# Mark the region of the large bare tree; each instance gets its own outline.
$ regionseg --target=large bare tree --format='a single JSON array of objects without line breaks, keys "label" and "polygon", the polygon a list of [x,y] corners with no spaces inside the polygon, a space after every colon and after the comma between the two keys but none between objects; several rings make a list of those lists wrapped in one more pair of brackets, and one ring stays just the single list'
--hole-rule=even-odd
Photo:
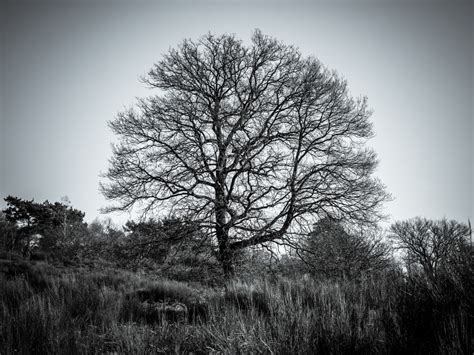
[{"label": "large bare tree", "polygon": [[328,71],[315,57],[306,58],[295,48],[264,35],[256,30],[248,47],[233,35],[216,36],[209,33],[196,41],[186,39],[175,49],[171,49],[149,72],[142,80],[156,91],[156,95],[138,101],[137,105],[119,114],[109,125],[120,138],[120,143],[115,145],[106,183],[101,186],[106,198],[117,202],[109,210],[127,210],[138,204],[144,212],[159,209],[175,215],[185,215],[200,223],[214,240],[225,273],[232,273],[232,257],[236,249],[272,242],[284,243],[299,235],[309,233],[314,222],[328,214],[364,223],[374,223],[380,217],[379,206],[388,197],[382,184],[371,175],[377,163],[375,153],[364,146],[373,133],[365,98],[354,99],[349,96],[346,82],[335,73]]}]

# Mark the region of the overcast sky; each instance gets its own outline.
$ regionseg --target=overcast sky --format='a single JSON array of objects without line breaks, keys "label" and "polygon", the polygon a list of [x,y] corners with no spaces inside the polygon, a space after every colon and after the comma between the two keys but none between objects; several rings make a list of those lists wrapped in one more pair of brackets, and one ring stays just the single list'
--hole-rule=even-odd
[{"label": "overcast sky", "polygon": [[[365,1],[153,1],[64,1],[1,1],[0,94],[0,198],[10,194],[29,199],[55,201],[67,194],[74,207],[86,211],[86,220],[92,221],[106,203],[99,191],[100,173],[106,171],[111,153],[110,143],[115,139],[106,124],[117,112],[134,103],[136,97],[152,94],[138,79],[170,48],[174,47],[184,38],[196,38],[210,31],[217,34],[233,33],[248,42],[255,27],[285,42],[299,47],[303,54],[316,56],[327,66],[345,77],[354,96],[367,95],[372,110],[376,137],[369,142],[379,155],[380,164],[376,174],[395,198],[384,210],[396,220],[419,216],[431,218],[447,217],[465,221],[474,217],[473,90],[473,5],[474,1],[407,1],[393,0]],[[125,215],[115,219],[120,222],[129,217]]]}]

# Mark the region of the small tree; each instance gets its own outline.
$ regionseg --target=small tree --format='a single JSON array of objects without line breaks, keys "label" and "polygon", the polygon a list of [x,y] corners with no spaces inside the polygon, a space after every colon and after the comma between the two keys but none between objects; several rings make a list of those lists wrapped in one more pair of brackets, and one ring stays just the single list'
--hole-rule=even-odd
[{"label": "small tree", "polygon": [[434,221],[418,217],[410,220],[397,222],[391,226],[391,237],[394,242],[396,247],[404,251],[406,265],[409,272],[415,272],[420,269],[427,278],[434,283],[437,279],[440,271],[444,270],[446,271],[464,261],[466,257],[470,258],[472,253],[472,248],[468,242],[470,231],[468,225],[452,220],[443,219]]},{"label": "small tree", "polygon": [[115,225],[109,217],[103,220],[96,219],[87,225],[87,231],[84,238],[81,241],[81,252],[83,256],[90,258],[100,258],[115,262],[119,259],[125,259],[129,257],[130,253],[130,246],[125,243],[126,236],[121,227]]},{"label": "small tree", "polygon": [[76,247],[78,247],[87,232],[87,225],[84,221],[85,213],[72,207],[69,201],[49,203],[51,202],[45,201],[42,205],[44,209],[49,211],[49,220],[40,220],[41,226],[41,231],[44,235],[42,242],[42,246],[44,249],[57,250],[61,252],[74,253]]},{"label": "small tree", "polygon": [[352,278],[357,277],[365,273],[371,273],[381,271],[387,268],[390,264],[390,248],[378,236],[365,234],[346,231],[341,224],[328,217],[317,223],[313,231],[307,238],[298,252],[299,257],[304,263],[308,271],[315,276],[329,278]]},{"label": "small tree", "polygon": [[161,264],[171,257],[177,257],[178,255],[182,258],[192,256],[199,254],[208,254],[213,251],[205,235],[200,230],[198,225],[191,221],[188,221],[177,218],[168,218],[161,221],[151,219],[141,222],[128,221],[125,226],[125,231],[128,232],[128,241],[131,252],[138,258],[149,258]]},{"label": "small tree", "polygon": [[363,223],[374,223],[380,218],[379,207],[388,197],[381,183],[371,176],[377,164],[375,153],[363,146],[373,133],[365,98],[353,99],[348,92],[346,82],[335,73],[329,71],[315,58],[304,58],[297,49],[255,31],[249,47],[231,35],[215,36],[209,33],[197,41],[185,40],[177,49],[173,49],[153,67],[143,81],[157,91],[157,95],[139,101],[137,106],[122,113],[109,125],[120,138],[120,143],[114,146],[113,157],[102,190],[107,199],[117,201],[108,210],[127,210],[137,205],[142,206],[145,212],[158,208],[169,213],[192,219],[215,240],[221,264],[226,274],[233,274],[233,257],[236,250],[275,241],[283,244],[290,238],[306,235],[315,221],[328,214]]}]

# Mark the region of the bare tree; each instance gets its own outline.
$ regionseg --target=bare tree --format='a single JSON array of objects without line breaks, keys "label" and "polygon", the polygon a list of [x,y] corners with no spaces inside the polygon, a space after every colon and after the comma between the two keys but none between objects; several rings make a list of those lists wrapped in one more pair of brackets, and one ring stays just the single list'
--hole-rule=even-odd
[{"label": "bare tree", "polygon": [[176,215],[185,215],[200,223],[216,242],[224,272],[232,273],[232,256],[235,250],[268,242],[285,243],[293,237],[309,233],[314,222],[328,214],[366,223],[373,223],[379,219],[378,208],[388,197],[382,184],[371,176],[377,163],[375,153],[363,146],[373,133],[365,98],[354,99],[349,96],[346,82],[328,70],[315,58],[303,58],[297,49],[264,35],[258,30],[253,34],[251,46],[246,46],[232,35],[215,36],[209,33],[196,41],[185,39],[177,49],[172,49],[150,71],[143,81],[157,91],[157,95],[139,101],[137,106],[119,114],[109,125],[121,140],[115,145],[110,167],[106,175],[109,181],[102,185],[104,196],[119,203],[108,210],[127,210],[138,204],[145,213],[158,207]]},{"label": "bare tree", "polygon": [[445,270],[459,262],[459,258],[467,255],[469,251],[468,245],[469,229],[468,225],[452,220],[448,220],[444,219],[435,221],[419,217],[409,220],[395,223],[391,227],[391,237],[394,241],[396,246],[404,251],[408,270],[419,267],[431,282],[435,282],[441,269]]},{"label": "bare tree", "polygon": [[354,278],[366,274],[378,272],[389,269],[391,262],[391,251],[388,245],[384,243],[381,236],[374,231],[367,231],[359,232],[346,230],[341,224],[326,216],[315,225],[313,232],[308,237],[303,240],[301,248],[296,249],[297,255],[302,262],[306,270],[318,277],[333,278]]}]

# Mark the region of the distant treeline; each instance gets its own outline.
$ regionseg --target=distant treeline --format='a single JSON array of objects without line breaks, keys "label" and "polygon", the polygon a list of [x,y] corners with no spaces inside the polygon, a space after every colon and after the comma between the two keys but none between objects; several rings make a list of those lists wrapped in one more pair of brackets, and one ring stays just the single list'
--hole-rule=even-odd
[{"label": "distant treeline", "polygon": [[[142,269],[159,270],[179,279],[190,279],[213,283],[221,277],[216,242],[191,220],[175,217],[158,220],[129,221],[122,227],[114,225],[110,219],[96,220],[88,224],[84,220],[84,213],[74,208],[67,202],[37,202],[9,196],[5,199],[7,206],[0,214],[0,248],[4,251],[17,253],[28,259],[57,260],[73,263],[85,259],[101,259],[114,265],[132,270]],[[420,218],[395,223],[387,233],[350,230],[339,221],[326,217],[314,225],[313,231],[293,244],[282,253],[272,245],[240,251],[233,256],[238,275],[252,273],[292,275],[296,273],[320,279],[351,279],[387,271],[398,271],[425,278],[434,283],[444,273],[453,276],[471,272],[473,247],[470,225],[448,220],[433,221]]]}]

